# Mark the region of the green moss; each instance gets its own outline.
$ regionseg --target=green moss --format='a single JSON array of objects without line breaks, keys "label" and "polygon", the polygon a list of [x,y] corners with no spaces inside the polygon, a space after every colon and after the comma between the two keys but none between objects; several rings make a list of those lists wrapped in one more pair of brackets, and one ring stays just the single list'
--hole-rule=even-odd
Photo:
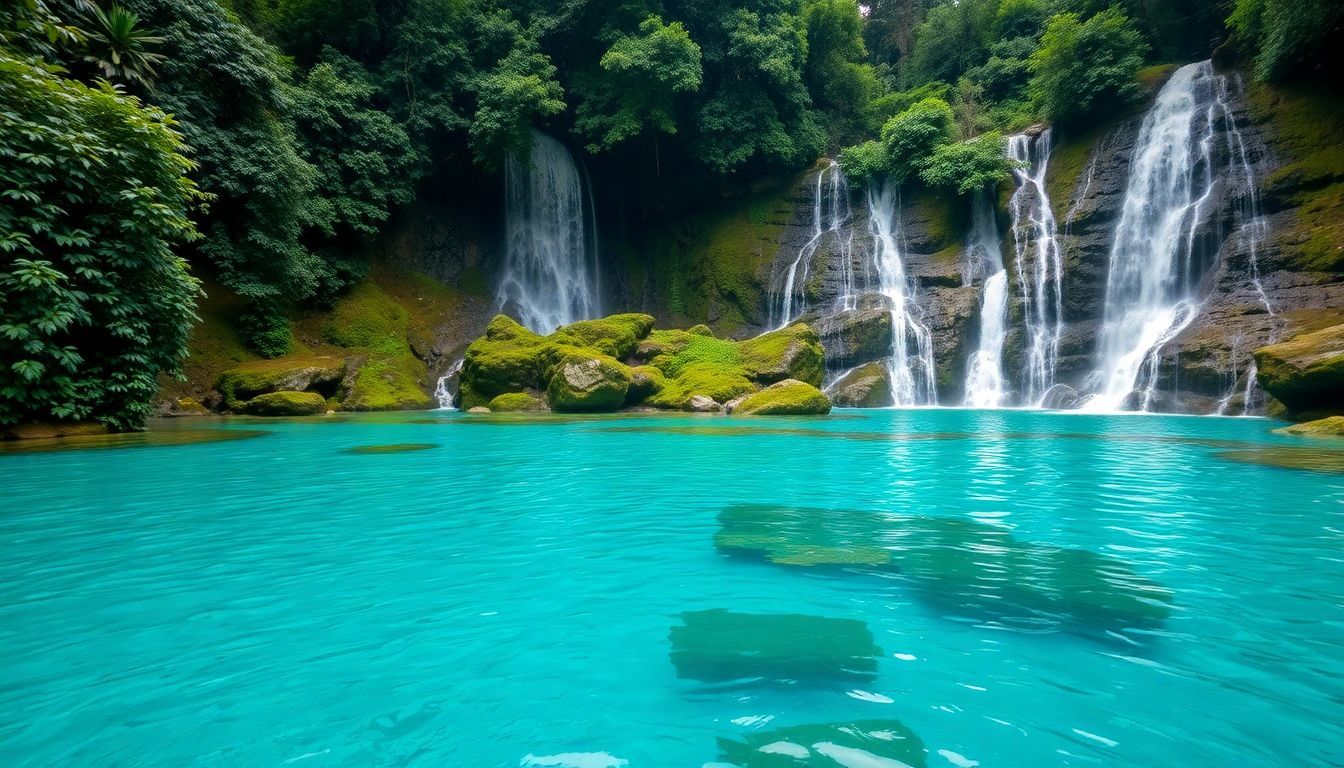
[{"label": "green moss", "polygon": [[588,350],[559,348],[557,357],[549,373],[547,396],[552,409],[561,412],[608,412],[616,410],[625,403],[631,380],[630,370],[612,357]]},{"label": "green moss", "polygon": [[224,396],[226,409],[239,410],[244,402],[263,394],[283,390],[295,390],[300,391],[314,389],[328,393],[334,393],[344,373],[344,361],[338,357],[290,357],[267,360],[250,361],[222,373],[217,380],[216,387]]},{"label": "green moss", "polygon": [[1056,216],[1062,226],[1072,204],[1075,191],[1085,178],[1094,151],[1114,125],[1099,125],[1081,131],[1054,134],[1055,144],[1052,149],[1044,183]]},{"label": "green moss", "polygon": [[687,328],[687,333],[703,336],[714,337],[715,335],[712,329],[708,326],[704,324],[698,324],[688,329]]},{"label": "green moss", "polygon": [[1140,85],[1144,92],[1154,97],[1157,93],[1179,66],[1173,63],[1165,63],[1147,66],[1140,69],[1137,74]]},{"label": "green moss", "polygon": [[387,354],[396,354],[407,348],[407,334],[410,317],[408,311],[385,293],[374,282],[364,281],[354,287],[351,292],[338,301],[322,328],[322,339],[337,346],[347,348],[362,348]]},{"label": "green moss", "polygon": [[1331,416],[1325,418],[1294,425],[1276,430],[1277,433],[1298,436],[1344,438],[1344,416]]},{"label": "green moss", "polygon": [[627,405],[633,405],[643,402],[664,389],[667,382],[666,378],[662,371],[652,365],[636,366],[630,369],[631,381],[627,396]]},{"label": "green moss", "polygon": [[460,393],[462,410],[485,405],[497,395],[528,390],[541,390],[545,388],[544,375],[549,364],[549,349],[545,338],[530,331],[504,315],[497,315],[488,325],[485,336],[473,342],[466,350],[462,375]]},{"label": "green moss", "polygon": [[343,403],[344,410],[363,411],[410,410],[430,408],[434,400],[420,387],[420,379],[427,373],[423,363],[407,352],[397,355],[371,357],[360,369]]},{"label": "green moss", "polygon": [[1329,411],[1344,409],[1344,323],[1308,333],[1299,334],[1286,341],[1258,349],[1254,353],[1260,385],[1291,411],[1298,412],[1320,409]]},{"label": "green moss", "polygon": [[182,375],[180,379],[165,375],[160,377],[160,400],[175,400],[185,396],[196,396],[211,388],[221,373],[244,362],[259,358],[245,346],[232,321],[245,305],[242,299],[217,284],[206,281],[204,285],[205,296],[199,301],[197,309],[198,322],[192,327],[188,341],[188,354],[182,365]]},{"label": "green moss", "polygon": [[788,379],[794,379],[820,387],[824,370],[824,354],[816,333],[805,324],[796,324],[739,343],[742,365],[748,377],[760,383],[771,383]]},{"label": "green moss", "polygon": [[798,381],[787,380],[749,396],[734,409],[733,413],[741,415],[824,415],[831,411],[831,402],[817,387]]},{"label": "green moss", "polygon": [[920,245],[933,251],[959,246],[969,228],[968,208],[957,196],[937,194],[927,191],[919,191],[905,201],[908,229],[922,227],[927,234],[927,242]]},{"label": "green moss", "polygon": [[541,411],[547,410],[547,405],[543,400],[529,393],[519,392],[500,395],[492,399],[487,406],[492,412],[518,412]]},{"label": "green moss", "polygon": [[313,392],[279,391],[257,396],[246,403],[244,409],[248,414],[262,416],[298,416],[313,415],[325,412],[326,402],[322,395]]},{"label": "green moss", "polygon": [[1268,140],[1275,155],[1286,159],[1286,163],[1267,178],[1264,184],[1267,198],[1297,209],[1295,225],[1273,234],[1299,269],[1311,271],[1344,271],[1344,103],[1333,89],[1319,86],[1274,86],[1257,83],[1251,90],[1250,105],[1253,119],[1267,126]]},{"label": "green moss", "polygon": [[634,352],[638,342],[648,336],[654,326],[654,318],[648,315],[631,313],[615,315],[600,319],[577,322],[557,330],[553,337],[553,341],[599,352],[610,357],[623,358],[630,356]]}]

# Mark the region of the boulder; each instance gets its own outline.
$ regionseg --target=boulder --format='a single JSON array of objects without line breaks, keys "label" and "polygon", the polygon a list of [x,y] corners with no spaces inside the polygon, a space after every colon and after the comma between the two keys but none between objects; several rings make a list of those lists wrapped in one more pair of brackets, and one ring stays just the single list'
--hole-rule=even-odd
[{"label": "boulder", "polygon": [[787,379],[770,386],[760,392],[747,396],[734,406],[734,413],[742,415],[823,415],[829,413],[831,408],[831,401],[816,386],[797,380]]},{"label": "boulder", "polygon": [[718,402],[708,396],[700,395],[693,395],[687,401],[684,408],[689,411],[699,413],[720,412],[723,408]]},{"label": "boulder", "polygon": [[485,336],[476,340],[466,348],[460,382],[459,395],[463,406],[467,408],[485,404],[498,395],[533,389],[542,389],[546,347],[544,338],[528,330],[507,316],[498,315],[488,324]]},{"label": "boulder", "polygon": [[492,412],[489,407],[481,406],[474,406],[476,407],[469,408],[466,412],[470,414],[488,414]]},{"label": "boulder", "polygon": [[624,404],[631,382],[630,370],[609,356],[573,350],[559,360],[552,370],[547,389],[548,399],[553,410],[567,412],[598,412],[615,411]]},{"label": "boulder", "polygon": [[666,383],[666,378],[660,370],[650,365],[642,365],[630,369],[630,387],[627,393],[627,403],[640,403],[662,390]]},{"label": "boulder", "polygon": [[833,368],[846,368],[883,358],[891,354],[893,335],[891,313],[884,309],[860,309],[841,312],[823,317],[815,321],[812,325],[823,348],[827,365]]},{"label": "boulder", "polygon": [[243,410],[250,415],[278,417],[285,416],[306,416],[324,413],[327,409],[326,400],[319,393],[296,391],[280,391],[260,395],[250,400],[244,405]]},{"label": "boulder", "polygon": [[891,405],[893,401],[890,373],[886,367],[880,363],[874,362],[863,365],[848,372],[833,385],[828,392],[833,404],[839,407],[882,407]]},{"label": "boulder", "polygon": [[207,416],[212,414],[209,410],[197,400],[189,397],[184,397],[174,401],[162,413],[163,416],[174,417]]},{"label": "boulder", "polygon": [[223,396],[225,408],[238,411],[244,404],[260,395],[283,391],[314,391],[329,395],[334,394],[346,373],[345,361],[339,357],[314,356],[255,361],[242,364],[221,374],[215,386]]},{"label": "boulder", "polygon": [[824,369],[824,355],[817,333],[805,324],[797,324],[738,343],[742,368],[748,378],[759,383],[768,384],[788,379],[794,379],[811,384],[815,387],[820,386]]},{"label": "boulder", "polygon": [[559,329],[550,338],[556,342],[593,350],[615,358],[625,358],[634,353],[639,342],[649,335],[654,325],[654,318],[644,314],[628,313],[598,319],[580,321]]},{"label": "boulder", "polygon": [[542,411],[548,410],[546,402],[542,399],[529,393],[519,392],[500,395],[492,399],[488,406],[490,412],[519,412]]},{"label": "boulder", "polygon": [[1344,437],[1344,416],[1332,416],[1325,418],[1294,425],[1276,430],[1275,433],[1298,436],[1321,437]]},{"label": "boulder", "polygon": [[1260,385],[1293,412],[1318,410],[1330,412],[1344,411],[1344,323],[1318,331],[1299,335],[1287,341],[1260,348],[1254,353]]}]

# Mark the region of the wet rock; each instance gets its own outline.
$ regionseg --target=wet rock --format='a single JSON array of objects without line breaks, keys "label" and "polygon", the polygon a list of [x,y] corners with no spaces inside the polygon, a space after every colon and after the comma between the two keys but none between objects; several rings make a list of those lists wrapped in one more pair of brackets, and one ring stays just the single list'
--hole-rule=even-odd
[{"label": "wet rock", "polygon": [[890,406],[893,402],[890,374],[886,366],[880,363],[875,362],[863,365],[848,372],[832,385],[828,393],[834,405],[841,407],[854,407],[861,408]]},{"label": "wet rock", "polygon": [[672,648],[670,657],[679,678],[714,683],[827,685],[836,682],[868,682],[876,677],[877,659],[882,653],[867,625],[857,620],[795,614],[762,614],[740,613],[721,609],[689,612],[681,614],[682,626],[672,626],[669,636]]},{"label": "wet rock", "polygon": [[787,379],[776,383],[759,392],[745,396],[735,403],[733,408],[730,412],[741,415],[823,415],[830,412],[831,402],[824,393],[810,384],[792,379]]},{"label": "wet rock", "polygon": [[1335,438],[1344,437],[1344,416],[1333,416],[1293,425],[1275,430],[1275,433],[1298,436],[1321,437],[1330,437]]},{"label": "wet rock", "polygon": [[1298,335],[1287,341],[1258,349],[1255,353],[1260,384],[1291,411],[1323,410],[1337,412],[1344,411],[1344,323],[1311,333]]},{"label": "wet rock", "polygon": [[817,386],[821,384],[824,367],[824,354],[816,332],[805,324],[798,324],[739,342],[741,364],[748,378],[759,383],[767,384],[789,379],[795,379]]},{"label": "wet rock", "polygon": [[839,312],[819,318],[811,324],[818,336],[824,351],[827,366],[833,369],[850,367],[889,356],[892,348],[892,319],[890,311],[884,308],[874,308]]},{"label": "wet rock", "polygon": [[488,414],[492,412],[489,407],[481,406],[474,406],[476,407],[469,408],[466,412],[470,414]]}]

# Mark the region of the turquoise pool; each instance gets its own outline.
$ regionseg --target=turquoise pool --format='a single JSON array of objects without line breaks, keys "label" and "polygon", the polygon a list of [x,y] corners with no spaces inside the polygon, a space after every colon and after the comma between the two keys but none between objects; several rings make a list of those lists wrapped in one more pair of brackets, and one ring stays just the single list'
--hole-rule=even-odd
[{"label": "turquoise pool", "polygon": [[[998,411],[847,411],[823,420],[653,416],[523,421],[433,413],[285,421],[180,421],[111,449],[0,454],[6,484],[0,530],[0,737],[6,766],[566,766],[1048,766],[1324,766],[1344,763],[1344,458],[1318,443],[1272,435],[1273,421],[1145,416],[1117,417]],[[190,444],[225,431],[238,439]]]}]

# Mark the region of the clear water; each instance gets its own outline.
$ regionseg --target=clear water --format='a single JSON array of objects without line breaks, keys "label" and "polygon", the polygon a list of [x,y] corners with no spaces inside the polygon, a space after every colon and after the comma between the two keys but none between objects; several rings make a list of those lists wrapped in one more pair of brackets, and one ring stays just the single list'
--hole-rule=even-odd
[{"label": "clear water", "polygon": [[[452,413],[269,422],[213,422],[204,429],[262,430],[267,434],[230,442],[0,455],[6,482],[0,528],[0,737],[6,766],[608,766],[705,766],[720,760],[715,739],[801,724],[896,718],[924,741],[928,766],[1340,765],[1344,749],[1344,475],[1231,462],[1220,453],[1302,445],[1259,420],[946,410],[852,412],[822,420],[650,417],[493,421]],[[1015,628],[920,598],[902,580],[843,570],[825,573],[726,556],[715,549],[718,511],[736,503],[770,503],[982,521],[1022,540],[1105,553],[1173,592],[1174,612],[1160,630],[1109,636]],[[684,612],[718,608],[851,619],[865,623],[882,652],[870,682],[724,686],[677,678],[668,634]],[[418,443],[422,451],[350,454],[350,447]]]}]

